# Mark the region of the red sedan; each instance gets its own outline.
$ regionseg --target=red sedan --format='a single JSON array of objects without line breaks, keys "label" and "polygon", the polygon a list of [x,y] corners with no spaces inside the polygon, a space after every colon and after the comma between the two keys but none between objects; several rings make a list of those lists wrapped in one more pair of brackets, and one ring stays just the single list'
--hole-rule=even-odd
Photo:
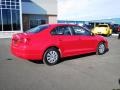
[{"label": "red sedan", "polygon": [[44,63],[48,65],[53,65],[57,63],[60,59],[60,58],[77,55],[89,53],[95,52],[100,55],[104,54],[105,52],[108,48],[108,43],[106,39],[104,37],[97,35],[92,34],[91,32],[82,27],[76,25],[64,24],[48,24],[44,25],[41,25],[36,27],[29,30],[24,33],[20,33],[13,35],[12,39],[11,50],[14,55],[19,57],[22,58],[30,60],[43,60]]}]

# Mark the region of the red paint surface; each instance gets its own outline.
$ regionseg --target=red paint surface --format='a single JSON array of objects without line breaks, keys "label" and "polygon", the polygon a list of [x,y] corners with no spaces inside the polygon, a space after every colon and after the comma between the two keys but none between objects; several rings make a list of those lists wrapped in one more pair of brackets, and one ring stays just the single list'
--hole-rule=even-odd
[{"label": "red paint surface", "polygon": [[107,40],[103,37],[98,35],[92,35],[88,36],[80,35],[67,35],[51,35],[51,31],[56,27],[58,26],[62,26],[66,25],[68,26],[72,26],[74,25],[60,24],[50,24],[50,27],[48,28],[47,29],[35,34],[31,33],[20,33],[13,35],[12,40],[11,47],[11,51],[15,56],[26,59],[33,60],[42,60],[44,52],[50,47],[56,47],[58,48],[60,52],[61,58],[64,57],[83,54],[94,52],[96,52],[97,46],[100,42],[104,42],[106,43],[106,47],[108,48],[108,44]]}]

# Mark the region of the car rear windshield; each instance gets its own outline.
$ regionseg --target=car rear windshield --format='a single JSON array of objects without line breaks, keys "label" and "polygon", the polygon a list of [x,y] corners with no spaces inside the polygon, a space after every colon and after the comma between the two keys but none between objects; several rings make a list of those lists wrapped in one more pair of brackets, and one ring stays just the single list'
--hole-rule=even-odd
[{"label": "car rear windshield", "polygon": [[106,25],[99,25],[96,27],[109,27]]},{"label": "car rear windshield", "polygon": [[42,31],[48,28],[50,26],[48,25],[40,25],[38,26],[37,26],[26,31],[26,33],[37,33]]}]

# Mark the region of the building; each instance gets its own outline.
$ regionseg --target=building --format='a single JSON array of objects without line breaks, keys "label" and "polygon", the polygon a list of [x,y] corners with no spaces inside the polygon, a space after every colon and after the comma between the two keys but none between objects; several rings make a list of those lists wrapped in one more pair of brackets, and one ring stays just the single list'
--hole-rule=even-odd
[{"label": "building", "polygon": [[22,6],[23,22],[23,29],[26,30],[40,24],[51,23],[57,23],[57,0],[31,0],[33,1],[29,0],[22,0]]},{"label": "building", "polygon": [[22,32],[27,30],[38,25],[42,24],[53,23],[57,23],[57,0],[0,0],[0,38],[8,38],[12,36],[12,34]]}]

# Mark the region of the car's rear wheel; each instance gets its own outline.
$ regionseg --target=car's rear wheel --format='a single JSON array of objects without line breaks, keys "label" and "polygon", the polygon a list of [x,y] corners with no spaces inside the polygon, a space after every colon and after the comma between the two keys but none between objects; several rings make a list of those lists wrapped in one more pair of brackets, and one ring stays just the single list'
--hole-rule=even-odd
[{"label": "car's rear wheel", "polygon": [[96,52],[97,55],[101,55],[105,53],[106,49],[106,47],[105,43],[102,42],[98,44]]},{"label": "car's rear wheel", "polygon": [[53,65],[57,64],[60,58],[60,56],[59,51],[55,48],[50,48],[46,50],[43,57],[43,62],[48,65]]}]

